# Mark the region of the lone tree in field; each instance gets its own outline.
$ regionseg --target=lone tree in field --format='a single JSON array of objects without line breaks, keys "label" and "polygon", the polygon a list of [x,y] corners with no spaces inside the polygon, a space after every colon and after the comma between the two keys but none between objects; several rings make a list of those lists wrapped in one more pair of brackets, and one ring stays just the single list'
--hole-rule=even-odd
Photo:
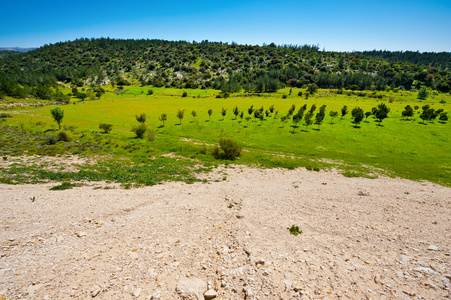
[{"label": "lone tree in field", "polygon": [[164,124],[167,119],[167,114],[163,113],[159,118],[160,121],[162,121],[162,127],[164,127]]},{"label": "lone tree in field", "polygon": [[245,112],[241,111],[240,116],[240,123],[242,123],[244,115],[244,113]]},{"label": "lone tree in field", "polygon": [[338,116],[338,112],[336,111],[330,111],[329,115],[331,118],[330,124],[334,123],[333,122],[333,119]]},{"label": "lone tree in field", "polygon": [[181,110],[179,109],[177,113],[177,119],[178,117],[180,121],[179,125],[181,125],[182,119],[184,118],[184,114],[185,110]]},{"label": "lone tree in field", "polygon": [[447,112],[443,112],[440,114],[439,121],[442,123],[446,123],[444,122],[448,121],[448,119]]},{"label": "lone tree in field", "polygon": [[214,110],[210,109],[208,110],[209,120],[210,121],[212,113],[214,112],[212,111]]},{"label": "lone tree in field", "polygon": [[419,90],[418,95],[418,99],[424,100],[428,97],[428,93],[426,87],[423,87]]},{"label": "lone tree in field", "polygon": [[222,108],[221,115],[222,113],[223,119],[221,120],[224,120],[226,113],[227,109]]},{"label": "lone tree in field", "polygon": [[372,115],[372,112],[371,111],[367,111],[366,113],[365,111],[365,118],[367,123],[368,121],[367,122],[368,117]]},{"label": "lone tree in field", "polygon": [[112,129],[113,125],[112,124],[108,124],[102,123],[100,124],[99,125],[99,129],[105,130],[104,131],[104,133],[109,133]]},{"label": "lone tree in field", "polygon": [[192,117],[193,115],[194,120],[196,120],[197,113],[195,113],[197,112],[193,110],[191,113]]},{"label": "lone tree in field", "polygon": [[60,125],[62,121],[64,116],[64,111],[59,107],[53,108],[50,112],[53,118],[57,123],[60,131],[61,128],[61,125]]},{"label": "lone tree in field", "polygon": [[373,108],[373,113],[376,118],[376,120],[377,118],[380,126],[381,124],[382,120],[388,117],[388,113],[390,112],[390,109],[387,107],[385,103],[381,103],[375,108]]},{"label": "lone tree in field", "polygon": [[356,128],[358,128],[358,126],[363,119],[364,117],[364,113],[363,109],[357,107],[353,109],[351,113],[353,118],[353,123],[354,123]]},{"label": "lone tree in field", "polygon": [[137,115],[135,116],[137,121],[140,123],[145,123],[146,121],[146,115],[145,113],[141,113],[143,114]]}]

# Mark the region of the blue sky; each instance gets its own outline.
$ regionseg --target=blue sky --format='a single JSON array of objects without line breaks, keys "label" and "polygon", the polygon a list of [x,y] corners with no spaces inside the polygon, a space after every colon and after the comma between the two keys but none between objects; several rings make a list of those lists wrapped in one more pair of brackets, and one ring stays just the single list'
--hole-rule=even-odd
[{"label": "blue sky", "polygon": [[330,51],[377,50],[447,51],[451,53],[451,0],[409,1],[322,0],[274,1],[265,0],[255,1],[132,1],[57,1],[22,1],[2,0],[1,7],[3,13],[0,18],[0,47],[34,47],[83,37],[140,38],[173,40],[200,41],[205,40],[254,45],[273,42],[277,44],[304,44],[317,45]]}]

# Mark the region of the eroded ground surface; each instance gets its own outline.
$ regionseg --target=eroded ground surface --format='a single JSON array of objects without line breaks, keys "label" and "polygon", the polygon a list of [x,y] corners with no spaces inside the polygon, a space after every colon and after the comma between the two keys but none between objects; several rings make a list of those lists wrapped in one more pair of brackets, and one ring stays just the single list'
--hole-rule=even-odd
[{"label": "eroded ground surface", "polygon": [[[50,191],[51,184],[31,185],[0,185],[0,297],[7,299],[169,299],[215,297],[221,299],[435,299],[449,298],[451,273],[451,189],[434,184],[384,178],[376,179],[346,178],[334,172],[314,172],[303,170],[263,170],[237,166],[233,169],[221,169],[210,176],[211,182],[190,184],[172,182],[156,186],[128,190],[108,185],[110,189],[94,189],[106,184],[95,184],[62,191]],[[304,232],[298,236],[291,235],[288,228],[296,224]]]}]

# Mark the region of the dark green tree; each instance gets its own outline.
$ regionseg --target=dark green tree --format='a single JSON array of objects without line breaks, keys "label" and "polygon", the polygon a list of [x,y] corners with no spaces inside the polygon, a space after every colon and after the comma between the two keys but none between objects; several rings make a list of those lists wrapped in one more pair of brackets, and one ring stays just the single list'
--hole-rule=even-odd
[{"label": "dark green tree", "polygon": [[410,105],[408,105],[406,106],[404,111],[402,111],[402,116],[407,119],[408,118],[413,116],[414,115],[414,111]]},{"label": "dark green tree", "polygon": [[353,109],[351,113],[353,118],[353,122],[355,125],[355,127],[358,127],[359,123],[360,124],[364,117],[364,113],[363,109],[357,107]]},{"label": "dark green tree", "polygon": [[331,123],[330,121],[331,125],[333,123],[333,119],[338,116],[338,112],[336,111],[330,111],[329,115],[331,118]]},{"label": "dark green tree", "polygon": [[162,127],[164,127],[164,124],[167,119],[167,114],[163,113],[159,118],[159,119],[162,123]]},{"label": "dark green tree", "polygon": [[383,120],[384,119],[388,117],[388,112],[389,114],[390,110],[386,105],[385,103],[380,103],[373,112],[374,115],[378,121],[380,125]]},{"label": "dark green tree", "polygon": [[63,119],[64,115],[64,111],[59,107],[53,108],[50,112],[53,118],[58,125],[59,129],[60,131],[61,129],[61,123]]},{"label": "dark green tree", "polygon": [[185,110],[183,110],[179,109],[177,112],[176,117],[177,115],[177,119],[178,117],[180,122],[179,125],[183,124],[182,123],[182,119],[184,118],[184,114]]},{"label": "dark green tree", "polygon": [[322,123],[325,117],[325,115],[326,105],[322,105],[319,110],[319,111],[316,115],[315,120],[315,124],[318,125],[318,129],[319,131],[319,127]]},{"label": "dark green tree", "polygon": [[213,112],[212,108],[211,110],[210,108],[208,111],[209,118],[209,122],[211,120],[211,116]]},{"label": "dark green tree", "polygon": [[221,114],[223,117],[222,121],[223,120],[225,119],[225,114],[226,116],[227,109],[222,108],[221,113]]},{"label": "dark green tree", "polygon": [[428,97],[428,93],[426,87],[422,87],[418,92],[418,99],[424,100]]},{"label": "dark green tree", "polygon": [[237,106],[234,108],[233,109],[233,113],[235,116],[235,121],[237,119],[239,114],[239,110]]},{"label": "dark green tree", "polygon": [[139,123],[145,123],[146,121],[146,115],[147,114],[143,113],[139,115],[135,115],[136,119]]},{"label": "dark green tree", "polygon": [[308,112],[308,114],[307,112],[304,118],[305,123],[304,124],[306,127],[306,131],[308,130],[308,126],[312,125],[313,123],[313,119],[312,121],[313,114],[312,112]]},{"label": "dark green tree", "polygon": [[342,120],[347,113],[348,115],[348,110],[346,105],[342,107],[341,112],[341,118]]}]

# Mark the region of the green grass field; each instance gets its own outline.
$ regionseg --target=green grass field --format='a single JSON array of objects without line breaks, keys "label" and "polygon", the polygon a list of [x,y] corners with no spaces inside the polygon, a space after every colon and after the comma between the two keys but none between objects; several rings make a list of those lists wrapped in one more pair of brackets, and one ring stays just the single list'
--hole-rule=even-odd
[{"label": "green grass field", "polygon": [[[203,154],[202,148],[212,149],[222,136],[232,138],[245,148],[241,156],[236,162],[267,167],[280,167],[337,168],[348,176],[371,176],[383,174],[417,180],[427,180],[447,186],[451,186],[450,124],[437,121],[423,123],[418,116],[422,106],[428,104],[437,109],[441,108],[449,113],[451,100],[450,95],[435,95],[423,101],[416,100],[416,93],[403,92],[379,93],[382,98],[370,98],[373,92],[368,92],[366,97],[346,94],[338,95],[322,90],[307,99],[297,96],[299,90],[294,89],[289,97],[288,89],[271,94],[247,96],[243,94],[234,94],[226,99],[214,97],[220,92],[212,90],[186,90],[189,96],[181,98],[183,90],[159,88],[152,88],[154,95],[147,95],[148,87],[128,87],[120,95],[109,91],[99,100],[86,100],[82,103],[72,98],[73,104],[62,106],[65,114],[62,125],[72,130],[73,141],[80,141],[70,146],[63,142],[36,150],[33,143],[21,143],[20,139],[11,142],[5,133],[2,142],[2,155],[17,155],[26,151],[30,154],[36,153],[57,154],[72,153],[86,155],[102,154],[111,157],[127,157],[137,163],[147,161],[153,156],[171,152],[187,157],[195,158],[208,165],[219,163],[209,153]],[[0,126],[22,130],[24,135],[52,135],[57,127],[50,114],[51,106],[37,107],[25,106],[4,111],[14,116],[1,122]],[[291,119],[284,125],[280,120],[280,116],[285,115],[293,104],[298,108],[304,104],[318,106],[315,115],[322,104],[326,105],[326,116],[321,126],[313,125],[306,129],[302,120],[294,132]],[[328,113],[332,110],[339,111],[346,104],[350,112],[356,106],[368,111],[383,101],[392,110],[379,127],[372,115],[357,128],[352,124],[350,113],[341,120],[339,116],[332,121]],[[147,127],[155,133],[155,140],[137,139],[131,131],[132,126],[138,124],[134,116],[142,113],[147,115]],[[263,121],[253,119],[246,121],[247,109],[252,105],[257,109],[263,106],[266,111],[273,104],[279,118],[274,119],[274,113]],[[401,113],[407,104],[420,107],[411,120],[406,121],[401,118]],[[108,134],[100,134],[99,123],[113,123],[113,131]],[[236,120],[232,111],[235,106],[244,111],[244,120]],[[163,128],[158,118],[164,112],[168,117]],[[186,110],[181,122],[176,116],[178,109]],[[78,147],[88,143],[94,144],[99,147]],[[207,112],[210,108],[213,112],[210,122]],[[223,121],[222,108],[228,109]],[[197,114],[196,119],[190,114],[194,110]]]}]

